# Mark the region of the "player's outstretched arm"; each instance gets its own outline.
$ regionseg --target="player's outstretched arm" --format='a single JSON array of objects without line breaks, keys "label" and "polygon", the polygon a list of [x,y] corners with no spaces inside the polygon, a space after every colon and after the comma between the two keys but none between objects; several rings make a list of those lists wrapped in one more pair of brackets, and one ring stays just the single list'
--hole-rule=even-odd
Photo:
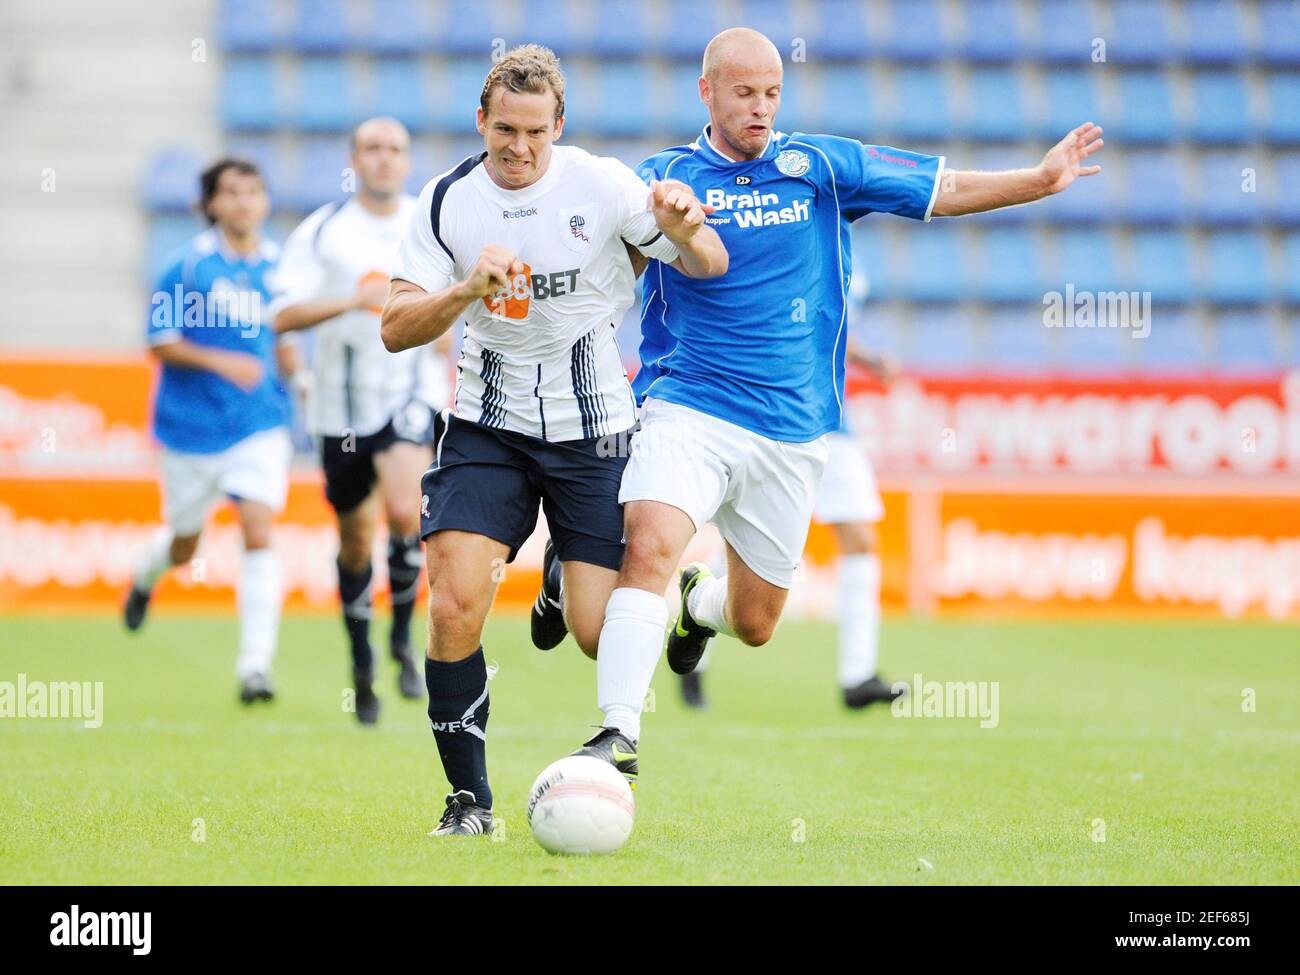
[{"label": "player's outstretched arm", "polygon": [[388,352],[397,352],[427,344],[447,332],[472,302],[507,289],[512,276],[523,272],[523,264],[508,250],[495,244],[483,249],[476,263],[464,280],[432,293],[411,282],[396,277],[391,283],[389,296],[381,317],[381,338]]},{"label": "player's outstretched arm", "polygon": [[205,370],[216,374],[245,390],[250,392],[260,385],[265,374],[265,367],[258,357],[248,353],[205,346],[182,339],[153,345],[151,349],[152,354],[163,363],[172,367]]},{"label": "player's outstretched arm", "polygon": [[945,171],[941,177],[939,194],[932,212],[936,216],[956,216],[1032,202],[1063,191],[1077,179],[1100,172],[1100,165],[1084,165],[1088,157],[1103,147],[1102,128],[1089,121],[1076,128],[1050,149],[1039,164],[1032,168],[999,172]]},{"label": "player's outstretched arm", "polygon": [[718,234],[705,223],[705,217],[714,212],[714,208],[700,203],[689,186],[676,180],[656,181],[651,182],[650,206],[659,230],[676,245],[681,256],[671,265],[689,277],[698,278],[716,277],[726,273],[729,265],[729,256]]},{"label": "player's outstretched arm", "polygon": [[337,298],[302,302],[284,307],[275,315],[273,326],[278,334],[308,329],[348,312],[361,309],[381,307],[389,296],[389,289],[385,284],[367,283],[359,287],[353,294]]}]

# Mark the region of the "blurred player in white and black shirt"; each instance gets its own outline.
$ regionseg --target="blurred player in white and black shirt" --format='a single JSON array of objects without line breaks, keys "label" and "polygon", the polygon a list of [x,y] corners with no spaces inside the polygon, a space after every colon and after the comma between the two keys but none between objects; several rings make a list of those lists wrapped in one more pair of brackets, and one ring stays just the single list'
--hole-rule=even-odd
[{"label": "blurred player in white and black shirt", "polygon": [[358,720],[368,724],[378,720],[379,702],[372,688],[374,666],[369,631],[372,608],[372,555],[376,523],[382,506],[389,530],[388,567],[393,615],[389,651],[400,666],[399,687],[404,697],[423,697],[423,683],[410,651],[409,629],[421,568],[418,477],[431,461],[436,413],[445,404],[447,380],[443,358],[429,345],[394,355],[384,350],[378,318],[388,294],[391,265],[417,202],[402,189],[411,172],[410,137],[400,121],[376,117],[360,124],[351,137],[351,165],[359,188],[353,196],[325,205],[310,215],[289,237],[274,279],[273,321],[280,334],[315,328],[312,376],[306,386],[308,430],[320,440],[327,496],[339,519],[340,549],[337,566],[344,620],[350,641]]}]

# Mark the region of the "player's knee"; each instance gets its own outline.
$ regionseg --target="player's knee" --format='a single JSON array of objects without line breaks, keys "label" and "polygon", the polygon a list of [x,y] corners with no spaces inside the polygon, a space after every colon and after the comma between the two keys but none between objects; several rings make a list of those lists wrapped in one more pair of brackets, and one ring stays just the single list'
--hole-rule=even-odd
[{"label": "player's knee", "polygon": [[476,644],[482,621],[477,617],[475,600],[452,587],[432,584],[429,593],[428,616],[432,642],[440,646],[457,647],[469,640]]},{"label": "player's knee", "polygon": [[602,622],[601,620],[592,621],[583,619],[567,619],[566,623],[572,636],[582,651],[589,659],[596,660]]},{"label": "player's knee", "polygon": [[245,551],[254,551],[269,548],[271,543],[271,528],[270,524],[253,523],[244,525],[243,538]]},{"label": "player's knee", "polygon": [[765,645],[773,637],[778,617],[759,608],[737,609],[733,607],[730,620],[733,630],[740,641],[748,646],[757,647]]},{"label": "player's knee", "polygon": [[173,538],[170,549],[171,559],[175,566],[189,562],[194,558],[199,544],[200,536],[196,534],[192,536]]},{"label": "player's knee", "polygon": [[634,583],[639,587],[654,590],[665,587],[675,567],[676,553],[673,546],[667,538],[650,528],[633,532],[627,540],[620,577],[622,584]]},{"label": "player's knee", "polygon": [[846,555],[868,555],[876,550],[876,532],[874,526],[866,522],[854,522],[837,525],[837,536],[842,553]]},{"label": "player's knee", "polygon": [[373,538],[368,532],[353,530],[342,530],[340,534],[339,560],[346,569],[353,572],[362,572],[372,559]]},{"label": "player's knee", "polygon": [[417,500],[390,500],[387,505],[388,523],[390,534],[408,537],[417,533],[420,527],[419,518],[419,508]]}]

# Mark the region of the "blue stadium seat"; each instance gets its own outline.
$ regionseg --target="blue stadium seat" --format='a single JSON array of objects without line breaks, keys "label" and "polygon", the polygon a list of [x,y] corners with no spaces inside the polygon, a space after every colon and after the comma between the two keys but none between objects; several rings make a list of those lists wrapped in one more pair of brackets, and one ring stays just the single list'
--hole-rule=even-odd
[{"label": "blue stadium seat", "polygon": [[599,57],[625,57],[639,54],[645,46],[648,29],[645,13],[646,5],[635,0],[618,0],[618,2],[606,2],[597,4],[597,15],[595,31],[592,41],[592,53]]},{"label": "blue stadium seat", "polygon": [[349,164],[346,140],[339,138],[309,138],[300,141],[297,170],[297,179],[293,189],[293,201],[299,209],[309,212],[326,203],[346,196],[344,173]]},{"label": "blue stadium seat", "polygon": [[[435,25],[434,37],[436,50],[454,55],[475,56],[486,62],[493,52],[494,39],[514,35],[507,30],[506,12],[501,4],[484,4],[476,0],[446,0],[440,5],[443,15],[440,23]],[[480,85],[488,70],[489,65],[484,67],[480,78]]]},{"label": "blue stadium seat", "polygon": [[1200,280],[1200,297],[1219,304],[1259,304],[1269,298],[1268,253],[1265,240],[1260,234],[1244,231],[1226,231],[1211,234],[1207,237],[1205,271]]},{"label": "blue stadium seat", "polygon": [[1151,373],[1166,373],[1183,374],[1204,371],[1209,364],[1202,335],[1194,316],[1183,309],[1166,307],[1157,304],[1152,306],[1152,318],[1150,332],[1144,339],[1134,341],[1143,371]]},{"label": "blue stadium seat", "polygon": [[1131,369],[1137,353],[1135,346],[1139,343],[1130,327],[1111,327],[1108,322],[1105,326],[1060,328],[1054,330],[1057,334],[1057,345],[1053,350],[1055,362],[1070,373],[1113,374]]},{"label": "blue stadium seat", "polygon": [[936,139],[950,136],[953,127],[948,105],[947,86],[939,70],[926,67],[901,67],[894,72],[893,110],[887,126],[888,130],[905,139]]},{"label": "blue stadium seat", "polygon": [[1265,127],[1265,138],[1290,144],[1300,143],[1300,73],[1274,73],[1267,78],[1266,85],[1268,94],[1269,114]]},{"label": "blue stadium seat", "polygon": [[968,371],[978,358],[975,329],[967,314],[958,306],[936,305],[922,305],[913,309],[909,316],[910,339],[907,364],[926,371],[939,372]]},{"label": "blue stadium seat", "polygon": [[[797,12],[790,0],[744,0],[739,7],[739,19],[735,24],[757,30],[769,37],[787,61],[791,57],[793,39],[797,37],[808,38],[807,26],[796,17]],[[809,51],[809,57],[823,57],[825,53]]]},{"label": "blue stadium seat", "polygon": [[229,140],[224,150],[230,155],[252,161],[262,170],[271,196],[273,212],[283,206],[293,209],[292,182],[290,168],[286,163],[284,151],[280,149],[274,135],[243,135]]},{"label": "blue stadium seat", "polygon": [[433,102],[433,113],[435,128],[454,134],[468,134],[476,131],[475,110],[478,106],[484,80],[491,66],[490,60],[483,58],[454,60],[443,66],[446,74],[436,89],[437,95]]},{"label": "blue stadium seat", "polygon": [[431,50],[434,44],[434,25],[431,6],[418,0],[371,0],[369,18],[357,35],[357,39],[361,47],[377,55],[411,55]]},{"label": "blue stadium seat", "polygon": [[809,55],[819,59],[845,59],[859,61],[873,53],[875,38],[869,29],[864,13],[864,5],[858,0],[824,0],[815,5],[816,17],[809,31]]},{"label": "blue stadium seat", "polygon": [[1257,54],[1262,61],[1276,65],[1300,65],[1300,6],[1292,0],[1263,0],[1259,7],[1260,39]]},{"label": "blue stadium seat", "polygon": [[1054,143],[1079,124],[1087,121],[1102,122],[1099,104],[1098,81],[1098,70],[1093,67],[1085,70],[1060,69],[1045,72],[1044,82],[1045,96],[1041,102],[1046,111],[1037,120],[1036,128],[1038,134]]},{"label": "blue stadium seat", "polygon": [[1167,142],[1175,137],[1176,126],[1171,89],[1165,75],[1157,71],[1127,71],[1119,74],[1117,81],[1117,105],[1119,109],[1118,116],[1107,121],[1105,128],[1129,143]]},{"label": "blue stadium seat", "polygon": [[273,61],[269,58],[255,57],[228,58],[223,66],[221,104],[221,118],[223,127],[234,130],[265,131],[276,128],[282,121],[281,99],[275,76]]},{"label": "blue stadium seat", "polygon": [[1012,140],[1022,137],[1025,127],[1025,112],[1020,81],[1013,69],[989,68],[972,71],[963,87],[967,99],[966,108],[961,114],[960,122],[965,136],[982,140]]},{"label": "blue stadium seat", "polygon": [[1128,291],[1151,292],[1153,302],[1162,306],[1188,303],[1193,298],[1192,243],[1190,236],[1185,232],[1167,229],[1141,229],[1134,232],[1132,240],[1132,262],[1127,267],[1123,289]]},{"label": "blue stadium seat", "polygon": [[700,0],[671,0],[667,10],[660,19],[656,34],[650,38],[649,53],[694,61],[697,67],[708,39],[718,33],[724,26],[713,3]]},{"label": "blue stadium seat", "polygon": [[1103,35],[1108,38],[1107,63],[1122,65],[1163,63],[1171,58],[1173,49],[1168,13],[1164,3],[1147,0],[1115,0],[1112,9],[1112,29]]},{"label": "blue stadium seat", "polygon": [[858,323],[852,326],[851,334],[871,352],[876,354],[887,353],[906,363],[907,340],[908,336],[906,328],[892,316],[883,313],[875,306],[868,304],[850,313],[857,316]]},{"label": "blue stadium seat", "polygon": [[345,59],[329,57],[312,57],[298,60],[297,106],[293,116],[298,127],[308,132],[329,132],[350,129],[365,115],[364,106],[359,102],[362,89]]},{"label": "blue stadium seat", "polygon": [[805,91],[800,108],[793,114],[788,105],[783,104],[784,129],[811,132],[833,132],[867,141],[876,124],[873,110],[875,99],[869,75],[863,64],[850,63],[829,65],[820,71],[820,97],[809,97],[809,92]]},{"label": "blue stadium seat", "polygon": [[[596,96],[593,116],[586,119],[574,119],[575,123],[582,121],[577,131],[593,131],[608,136],[627,137],[639,134],[644,130],[646,121],[645,94],[651,91],[649,74],[644,62],[633,61],[629,62],[606,62],[600,66],[598,78],[590,77],[586,78],[587,85]],[[699,114],[703,116],[703,105]]]},{"label": "blue stadium seat", "polygon": [[983,367],[991,371],[1014,372],[1040,371],[1049,368],[1055,346],[1053,339],[1056,329],[1049,329],[1043,323],[1044,306],[1041,300],[1025,305],[995,306],[990,312],[985,342],[980,357]]},{"label": "blue stadium seat", "polygon": [[1180,52],[1184,60],[1194,64],[1235,64],[1244,60],[1247,52],[1240,7],[1238,3],[1226,3],[1221,0],[1185,0],[1183,7],[1185,33]]},{"label": "blue stadium seat", "polygon": [[351,45],[354,32],[349,21],[351,6],[344,0],[297,0],[297,12],[289,37],[290,44],[300,52],[307,54],[334,54],[346,51]]},{"label": "blue stadium seat", "polygon": [[1119,288],[1120,281],[1115,269],[1115,244],[1111,233],[1102,228],[1065,228],[1057,233],[1057,252],[1056,273],[1049,278],[1054,290],[1064,291],[1067,284],[1072,284],[1076,293],[1080,291],[1110,291]]},{"label": "blue stadium seat", "polygon": [[1300,152],[1278,153],[1274,158],[1274,173],[1271,182],[1271,200],[1268,211],[1270,219],[1278,223],[1295,226],[1300,223],[1300,193],[1296,192],[1300,184]]},{"label": "blue stadium seat", "polygon": [[965,246],[959,228],[952,224],[933,223],[908,228],[904,238],[904,262],[902,288],[905,296],[917,301],[956,301],[967,297],[974,282],[974,271],[969,248]]},{"label": "blue stadium seat", "polygon": [[1290,232],[1282,238],[1282,260],[1276,293],[1279,298],[1291,305],[1300,305],[1300,233]]},{"label": "blue stadium seat", "polygon": [[161,213],[152,217],[149,223],[144,269],[145,283],[151,290],[155,287],[168,265],[179,258],[179,252],[190,240],[204,229],[205,223],[195,214]]},{"label": "blue stadium seat", "polygon": [[[1264,211],[1264,182],[1266,175],[1263,166],[1266,157],[1261,153],[1253,150],[1246,152],[1211,151],[1202,156],[1198,168],[1200,188],[1196,213],[1199,219],[1212,224],[1238,224],[1251,223],[1261,219]],[[1244,170],[1255,169],[1255,191],[1248,192],[1243,189]]]},{"label": "blue stadium seat", "polygon": [[677,144],[690,143],[699,135],[707,121],[707,111],[700,99],[698,88],[699,68],[680,63],[668,66],[667,84],[662,87],[656,85],[652,105],[652,115],[657,130],[665,135],[667,144]]},{"label": "blue stadium seat", "polygon": [[221,47],[227,55],[270,52],[280,44],[282,32],[274,14],[274,8],[261,0],[222,0],[217,14]]},{"label": "blue stadium seat", "polygon": [[525,6],[525,31],[528,42],[544,45],[562,57],[574,52],[579,34],[579,25],[569,0],[530,0]]},{"label": "blue stadium seat", "polygon": [[1103,172],[1077,180],[1067,191],[1032,204],[1027,209],[1030,219],[1075,224],[1093,224],[1124,217],[1126,212],[1121,208],[1117,208],[1116,200],[1120,188],[1108,169],[1103,166]]},{"label": "blue stadium seat", "polygon": [[[1138,224],[1183,222],[1189,220],[1187,196],[1184,183],[1185,167],[1171,151],[1147,151],[1129,154],[1125,159],[1128,176],[1121,182],[1124,188],[1120,210],[1123,217]],[[1114,179],[1115,168],[1103,169],[1102,178]]]},{"label": "blue stadium seat", "polygon": [[1254,310],[1228,312],[1220,317],[1215,327],[1216,341],[1215,365],[1218,370],[1232,372],[1256,372],[1276,370],[1282,366],[1283,357],[1274,331],[1266,315]]},{"label": "blue stadium seat", "polygon": [[1253,126],[1250,117],[1248,98],[1243,77],[1234,73],[1211,72],[1195,74],[1192,81],[1192,112],[1185,127],[1194,140],[1207,143],[1234,144],[1248,140],[1252,136]]},{"label": "blue stadium seat", "polygon": [[402,121],[412,132],[419,133],[429,130],[433,123],[433,109],[430,96],[434,88],[427,78],[420,59],[393,56],[377,59],[373,69],[374,101],[370,114],[390,115]]},{"label": "blue stadium seat", "polygon": [[890,0],[887,32],[880,38],[879,50],[890,58],[906,61],[933,61],[942,57],[949,51],[945,33],[945,20],[937,0]]},{"label": "blue stadium seat", "polygon": [[1017,10],[1015,0],[969,0],[963,5],[964,21],[960,35],[953,46],[961,56],[972,62],[995,62],[1012,61],[1025,55],[1028,48],[1024,23]]},{"label": "blue stadium seat", "polygon": [[1086,0],[1043,0],[1036,5],[1038,30],[1035,47],[1040,57],[1047,62],[1078,64],[1091,63],[1093,38],[1105,37],[1095,4]]},{"label": "blue stadium seat", "polygon": [[168,148],[157,153],[148,161],[143,188],[143,199],[146,207],[154,211],[186,211],[193,207],[198,195],[198,176],[204,166],[197,154],[186,148]]},{"label": "blue stadium seat", "polygon": [[1033,230],[1014,227],[994,227],[984,229],[971,249],[978,268],[974,277],[975,297],[994,302],[1037,300],[1041,298],[1046,282],[1042,248]]},{"label": "blue stadium seat", "polygon": [[891,237],[883,221],[878,219],[863,219],[852,225],[852,265],[854,269],[853,289],[855,294],[869,303],[896,297],[900,289],[896,269],[900,262],[891,258],[893,254]]}]

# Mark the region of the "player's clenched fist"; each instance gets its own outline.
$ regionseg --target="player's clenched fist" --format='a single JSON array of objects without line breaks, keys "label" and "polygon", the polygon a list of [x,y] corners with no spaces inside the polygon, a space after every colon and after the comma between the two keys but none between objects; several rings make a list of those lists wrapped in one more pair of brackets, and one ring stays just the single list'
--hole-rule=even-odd
[{"label": "player's clenched fist", "polygon": [[713,213],[716,208],[701,204],[688,185],[676,180],[651,180],[650,204],[657,226],[668,238],[676,243],[683,243],[690,240],[704,224],[706,216]]},{"label": "player's clenched fist", "polygon": [[488,245],[482,249],[476,262],[464,282],[466,293],[471,297],[480,298],[508,288],[511,277],[524,271],[524,265],[514,254],[507,249],[498,245]]}]

